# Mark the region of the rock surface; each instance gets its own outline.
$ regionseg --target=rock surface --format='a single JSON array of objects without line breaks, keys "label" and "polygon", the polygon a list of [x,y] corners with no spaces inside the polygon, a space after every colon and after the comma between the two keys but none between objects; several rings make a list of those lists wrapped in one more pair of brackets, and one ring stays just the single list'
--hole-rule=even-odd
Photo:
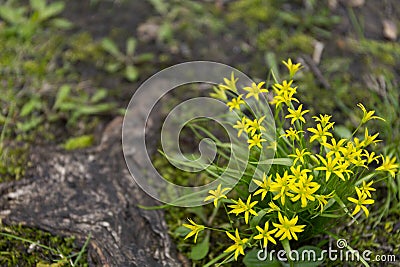
[{"label": "rock surface", "polygon": [[5,225],[19,223],[47,231],[57,235],[75,235],[82,245],[89,234],[92,236],[88,248],[88,261],[90,266],[149,266],[153,267],[162,266],[181,266],[175,249],[167,232],[163,211],[159,210],[143,210],[136,205],[140,204],[148,206],[160,205],[156,201],[149,197],[135,184],[128,171],[123,158],[121,146],[121,132],[122,118],[118,117],[111,122],[105,129],[100,145],[93,149],[77,151],[67,153],[63,150],[55,148],[39,147],[34,148],[30,160],[33,166],[28,169],[26,177],[19,181],[0,184],[0,218]]}]

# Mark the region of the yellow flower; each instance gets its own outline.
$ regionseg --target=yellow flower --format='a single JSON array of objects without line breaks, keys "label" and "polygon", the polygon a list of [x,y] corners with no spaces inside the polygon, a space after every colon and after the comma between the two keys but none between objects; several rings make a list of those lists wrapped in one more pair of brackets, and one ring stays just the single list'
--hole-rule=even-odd
[{"label": "yellow flower", "polygon": [[294,124],[295,121],[299,120],[303,122],[304,123],[306,122],[303,116],[305,114],[309,112],[309,110],[306,110],[302,111],[302,108],[303,104],[300,104],[297,110],[296,110],[289,108],[288,107],[288,112],[291,114],[286,115],[285,118],[292,118],[291,120],[291,124]]},{"label": "yellow flower", "polygon": [[196,224],[193,220],[189,219],[188,218],[189,222],[193,225],[187,224],[183,224],[183,226],[191,230],[192,231],[188,233],[184,239],[186,240],[188,238],[194,235],[195,235],[194,242],[195,243],[196,243],[198,234],[201,231],[205,229],[205,226],[203,225]]},{"label": "yellow flower", "polygon": [[242,94],[237,97],[238,98],[233,98],[232,101],[227,103],[227,107],[228,106],[230,111],[232,111],[234,109],[240,110],[240,104],[245,104],[245,102],[241,99],[243,95]]},{"label": "yellow flower", "polygon": [[376,191],[376,189],[370,186],[374,183],[373,182],[372,180],[371,182],[367,184],[364,179],[362,182],[362,186],[359,188],[363,194],[365,194],[369,197],[371,198],[371,192],[369,191]]},{"label": "yellow flower", "polygon": [[383,160],[383,162],[381,166],[377,168],[376,169],[376,170],[381,171],[385,171],[389,172],[392,177],[395,177],[395,174],[398,170],[399,164],[395,163],[396,161],[396,157],[391,158],[388,156],[386,156]]},{"label": "yellow flower", "polygon": [[[338,170],[336,171],[339,173],[345,174],[347,175],[347,179],[350,179],[350,174],[351,174],[354,172],[348,169],[348,168],[350,165],[351,164],[347,161],[343,160],[339,160],[337,166]],[[357,163],[360,164],[355,166],[364,166],[364,160],[361,161]]]},{"label": "yellow flower", "polygon": [[330,194],[326,195],[315,195],[315,197],[319,203],[318,207],[315,209],[320,208],[321,213],[322,213],[325,206],[328,202],[327,199],[332,198],[334,193],[334,192],[333,190]]},{"label": "yellow flower", "polygon": [[295,165],[298,160],[299,162],[299,159],[302,164],[304,164],[305,163],[304,158],[307,155],[311,155],[311,153],[307,151],[305,150],[307,149],[303,149],[300,151],[297,147],[295,150],[295,154],[291,154],[287,156],[292,157],[294,157],[294,160],[293,165]]},{"label": "yellow flower", "polygon": [[352,214],[353,215],[357,214],[360,210],[361,208],[365,213],[367,218],[369,216],[369,212],[367,208],[364,206],[362,205],[367,205],[375,203],[373,199],[367,199],[368,196],[366,194],[362,193],[360,189],[356,187],[356,191],[358,198],[359,199],[351,198],[353,197],[348,197],[348,200],[356,204],[356,206]]},{"label": "yellow flower", "polygon": [[234,236],[228,232],[226,232],[226,233],[230,239],[234,241],[235,243],[236,244],[232,245],[225,250],[225,252],[230,252],[235,251],[235,260],[237,260],[239,253],[243,255],[244,255],[244,247],[246,243],[248,240],[247,238],[241,239],[238,232],[238,229],[236,229],[235,234],[235,236]]},{"label": "yellow flower", "polygon": [[267,178],[265,174],[266,173],[263,173],[263,177],[262,182],[257,180],[254,180],[255,183],[261,188],[259,189],[253,194],[254,196],[257,195],[261,193],[261,200],[263,200],[268,192],[272,183],[272,181],[271,179],[272,175]]},{"label": "yellow flower", "polygon": [[247,120],[247,132],[250,133],[252,134],[250,135],[254,135],[257,130],[262,131],[262,130],[265,131],[266,129],[261,124],[265,118],[267,116],[263,116],[259,119],[254,119],[253,121],[249,120],[251,119]]},{"label": "yellow flower", "polygon": [[251,214],[255,216],[257,216],[257,212],[255,212],[252,208],[259,202],[257,201],[251,202],[251,198],[250,194],[249,196],[246,203],[245,203],[239,198],[238,202],[233,200],[233,202],[236,204],[228,206],[233,209],[228,213],[235,213],[235,215],[237,215],[244,212],[245,219],[245,223],[248,224],[249,216]]},{"label": "yellow flower", "polygon": [[327,127],[328,129],[332,128],[335,122],[330,122],[330,120],[332,116],[331,115],[323,114],[325,115],[320,114],[319,117],[315,116],[312,117],[315,121],[320,123],[322,125],[322,129],[323,128]]},{"label": "yellow flower", "polygon": [[257,84],[256,83],[252,83],[251,87],[245,87],[242,89],[249,92],[246,96],[246,98],[248,98],[252,96],[258,101],[259,99],[259,94],[264,92],[266,93],[269,91],[266,89],[261,87],[265,84],[265,82],[261,82]]},{"label": "yellow flower", "polygon": [[270,213],[276,211],[274,212],[279,212],[282,210],[272,201],[268,203],[269,207],[270,207],[267,211],[267,213]]},{"label": "yellow flower", "polygon": [[367,161],[367,164],[369,164],[373,162],[374,160],[377,163],[379,163],[379,158],[383,157],[382,156],[382,155],[375,156],[375,152],[371,152],[370,154],[367,150],[364,150],[364,154],[361,156],[365,156]]},{"label": "yellow flower", "polygon": [[290,80],[288,83],[285,79],[282,83],[283,84],[278,84],[278,83],[273,85],[273,89],[274,91],[277,95],[281,95],[286,92],[287,93],[292,92],[292,91],[296,92],[297,88],[298,87],[292,88],[291,85],[293,82],[293,80]]},{"label": "yellow flower", "polygon": [[288,138],[292,143],[295,139],[296,140],[300,141],[299,133],[303,132],[305,131],[298,131],[294,129],[291,127],[287,130],[285,130],[286,134],[281,135],[280,137],[284,137]]},{"label": "yellow flower", "polygon": [[215,86],[213,87],[214,93],[210,93],[210,96],[214,98],[223,100],[227,100],[227,98],[226,94],[224,90],[218,87]]},{"label": "yellow flower", "polygon": [[237,121],[235,126],[234,124],[233,128],[234,128],[238,130],[238,137],[240,137],[240,136],[244,130],[247,134],[248,125],[247,123],[249,119],[244,116],[241,121]]},{"label": "yellow flower", "polygon": [[309,169],[302,169],[302,166],[298,165],[296,168],[293,166],[290,167],[290,170],[293,175],[294,178],[297,179],[301,179],[303,177],[307,177],[307,173],[311,172],[311,170]]},{"label": "yellow flower", "polygon": [[296,233],[303,232],[306,225],[295,225],[298,221],[298,216],[295,216],[293,219],[289,220],[286,216],[282,217],[281,212],[280,214],[279,212],[278,217],[280,224],[276,223],[272,224],[279,230],[275,235],[275,237],[280,237],[279,241],[280,240],[282,240],[286,238],[290,241],[293,237],[296,240],[298,240]]},{"label": "yellow flower", "polygon": [[280,199],[281,202],[284,207],[285,203],[285,198],[286,196],[291,197],[295,196],[293,194],[289,192],[290,188],[290,187],[294,182],[291,175],[290,174],[289,176],[287,171],[285,171],[283,176],[281,177],[279,173],[276,174],[276,178],[275,180],[271,185],[270,191],[273,192],[277,192],[273,199],[274,200]]},{"label": "yellow flower", "polygon": [[250,149],[254,146],[256,146],[260,148],[262,148],[262,147],[261,143],[266,141],[266,139],[261,138],[262,134],[256,134],[252,136],[252,138],[247,141],[249,144],[249,149]]},{"label": "yellow flower", "polygon": [[225,192],[230,190],[232,188],[227,188],[221,189],[222,184],[219,184],[216,190],[209,190],[209,194],[211,194],[205,198],[204,201],[214,200],[213,201],[216,208],[219,200],[220,199],[225,198],[225,199],[227,198],[225,194],[224,194]]},{"label": "yellow flower", "polygon": [[326,172],[326,181],[328,181],[332,173],[336,174],[339,177],[344,181],[345,181],[345,179],[342,172],[337,164],[338,164],[338,158],[335,157],[333,160],[332,157],[327,157],[326,161],[325,158],[319,155],[316,155],[320,160],[323,164],[325,166],[322,166],[314,168],[314,170],[322,170]]},{"label": "yellow flower", "polygon": [[299,70],[304,67],[300,65],[302,64],[301,63],[293,64],[290,58],[286,61],[288,62],[282,61],[282,62],[287,68],[289,71],[290,78],[294,77],[294,76],[298,70]]},{"label": "yellow flower", "polygon": [[343,150],[341,151],[343,156],[343,159],[347,161],[357,165],[361,159],[361,157],[363,150],[358,148],[354,144],[353,142],[348,142]]},{"label": "yellow flower", "polygon": [[296,88],[291,88],[294,90],[289,91],[285,91],[278,95],[274,96],[273,100],[270,103],[277,106],[275,107],[277,108],[283,103],[287,105],[288,106],[290,106],[291,102],[294,101],[298,103],[299,103],[298,99],[297,99],[293,97],[296,92]]},{"label": "yellow flower", "polygon": [[363,146],[365,146],[365,147],[371,144],[371,143],[375,144],[381,141],[383,140],[375,140],[379,134],[379,133],[374,134],[376,135],[370,136],[369,137],[369,133],[367,128],[365,128],[364,140],[362,142]]},{"label": "yellow flower", "polygon": [[368,121],[373,119],[377,119],[385,121],[386,120],[378,116],[373,116],[375,112],[374,110],[368,111],[366,109],[363,105],[363,104],[360,103],[356,105],[361,109],[363,113],[363,117],[361,121],[361,124],[365,124]]},{"label": "yellow flower", "polygon": [[334,154],[337,157],[341,157],[340,152],[344,151],[345,148],[343,146],[347,140],[348,139],[342,139],[338,141],[337,143],[335,138],[331,138],[331,144],[330,144],[326,142],[322,144],[322,145],[330,150],[327,154],[327,155],[325,156],[330,157]]},{"label": "yellow flower", "polygon": [[263,247],[267,247],[268,241],[269,241],[276,245],[276,241],[275,240],[271,235],[275,233],[278,229],[269,230],[269,222],[267,221],[264,226],[264,229],[258,226],[256,226],[256,227],[259,232],[259,234],[255,236],[254,235],[254,239],[258,240],[262,239],[263,241]]},{"label": "yellow flower", "polygon": [[320,143],[326,143],[327,137],[328,136],[332,137],[333,136],[332,133],[328,132],[329,128],[327,126],[323,127],[322,126],[321,124],[317,124],[317,127],[315,128],[307,128],[308,131],[315,134],[310,138],[310,143],[316,140],[320,141]]},{"label": "yellow flower", "polygon": [[320,187],[319,183],[313,182],[312,183],[313,176],[311,175],[307,178],[305,177],[301,179],[298,183],[294,184],[290,187],[293,192],[297,195],[290,199],[294,202],[298,201],[300,198],[301,202],[301,207],[303,208],[307,206],[307,202],[308,200],[313,201],[315,201],[315,197],[313,195]]},{"label": "yellow flower", "polygon": [[231,79],[229,80],[226,78],[224,78],[225,86],[224,84],[220,84],[219,87],[224,90],[230,90],[234,92],[237,92],[236,83],[238,79],[234,77],[234,73],[232,71],[231,73]]}]

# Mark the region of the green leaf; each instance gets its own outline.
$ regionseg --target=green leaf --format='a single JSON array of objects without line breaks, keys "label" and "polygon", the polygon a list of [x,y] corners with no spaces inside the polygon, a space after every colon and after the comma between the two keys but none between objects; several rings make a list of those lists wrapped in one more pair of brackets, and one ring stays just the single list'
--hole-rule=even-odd
[{"label": "green leaf", "polygon": [[152,53],[145,53],[135,56],[134,62],[138,64],[138,63],[142,63],[150,61],[154,58],[154,54]]},{"label": "green leaf", "polygon": [[77,113],[86,115],[90,115],[97,114],[105,112],[112,110],[115,106],[115,104],[113,103],[103,103],[101,104],[94,105],[90,106],[79,106],[79,109],[76,110]]},{"label": "green leaf", "polygon": [[23,7],[19,8],[14,8],[10,6],[4,5],[0,5],[0,17],[7,22],[11,24],[19,24],[27,20],[24,16],[23,16],[26,10],[27,9]]},{"label": "green leaf", "polygon": [[[250,227],[255,227],[259,225],[259,223],[261,220],[267,213],[265,210],[262,210],[256,213],[259,215],[253,217],[250,221]],[[263,226],[259,226],[262,227],[263,229]]]},{"label": "green leaf", "polygon": [[165,23],[161,25],[158,32],[158,39],[161,41],[165,41],[172,40],[173,35],[173,31],[172,27],[170,23]]},{"label": "green leaf", "polygon": [[107,97],[107,93],[108,94],[106,89],[98,89],[95,94],[91,97],[90,102],[95,103],[96,103],[102,100]]},{"label": "green leaf", "polygon": [[128,39],[127,42],[126,52],[128,56],[133,56],[134,53],[136,48],[136,40],[132,37]]},{"label": "green leaf", "polygon": [[80,149],[88,147],[92,145],[94,141],[94,139],[93,135],[82,135],[84,136],[74,137],[73,137],[67,140],[63,146],[65,150],[71,150]]},{"label": "green leaf", "polygon": [[168,3],[163,0],[150,0],[148,1],[152,4],[156,11],[162,15],[165,15],[168,11]]},{"label": "green leaf", "polygon": [[256,249],[246,252],[246,254],[243,260],[244,265],[248,267],[280,267],[282,266],[280,262],[274,257],[270,260],[269,254],[265,255],[265,252],[261,253],[260,257],[266,257],[265,260],[259,259],[257,254],[258,254],[260,250]]},{"label": "green leaf", "polygon": [[39,13],[39,19],[40,21],[44,21],[52,17],[57,15],[63,11],[65,6],[64,2],[56,2],[49,5],[43,10],[40,12]]},{"label": "green leaf", "polygon": [[115,43],[115,42],[108,38],[104,38],[101,43],[101,47],[107,52],[112,55],[116,57],[120,57],[121,55],[121,51],[120,53],[119,49]]},{"label": "green leaf", "polygon": [[115,73],[116,72],[120,69],[121,65],[119,62],[114,62],[106,64],[105,68],[107,72],[111,73]]},{"label": "green leaf", "polygon": [[51,25],[55,27],[56,28],[63,29],[67,30],[72,28],[73,27],[73,23],[66,19],[60,18],[55,18],[51,20]]},{"label": "green leaf", "polygon": [[345,138],[347,139],[351,138],[352,134],[350,130],[347,127],[340,125],[336,126],[335,126],[333,130],[335,134],[341,138]]},{"label": "green leaf", "polygon": [[22,123],[23,122],[18,122],[17,125],[18,130],[23,131],[21,132],[26,132],[35,128],[43,121],[43,118],[40,116],[32,116],[29,120]]},{"label": "green leaf", "polygon": [[20,116],[24,117],[30,114],[35,110],[40,110],[42,106],[40,98],[36,97],[32,97],[28,102],[23,105],[22,110],[21,108]]},{"label": "green leaf", "polygon": [[177,227],[174,232],[177,235],[181,237],[184,237],[192,231],[190,229],[185,227],[181,225],[182,226]]},{"label": "green leaf", "polygon": [[137,79],[139,75],[136,67],[135,67],[131,65],[127,65],[125,71],[125,76],[129,81],[133,81],[137,80]]},{"label": "green leaf", "polygon": [[62,85],[58,91],[56,96],[56,100],[54,105],[53,108],[54,109],[56,109],[60,107],[62,103],[66,100],[70,93],[71,89],[69,85]]},{"label": "green leaf", "polygon": [[45,9],[46,5],[46,1],[44,0],[30,0],[30,4],[33,9],[37,11],[43,11]]},{"label": "green leaf", "polygon": [[255,164],[272,165],[270,164],[278,165],[291,166],[293,164],[293,160],[289,158],[273,158],[275,159],[271,159],[257,162],[252,162],[250,163]]},{"label": "green leaf", "polygon": [[197,244],[193,247],[189,256],[192,260],[200,260],[204,258],[208,253],[209,249],[209,234],[207,234],[205,238],[204,238],[202,242]]}]

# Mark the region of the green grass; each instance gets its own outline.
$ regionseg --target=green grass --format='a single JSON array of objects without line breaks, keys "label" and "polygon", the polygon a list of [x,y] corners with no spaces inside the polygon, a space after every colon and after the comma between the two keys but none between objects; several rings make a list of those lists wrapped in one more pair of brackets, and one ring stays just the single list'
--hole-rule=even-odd
[{"label": "green grass", "polygon": [[74,237],[64,237],[54,236],[47,232],[35,229],[24,227],[20,225],[9,226],[0,225],[0,265],[4,266],[39,266],[43,267],[48,266],[88,266],[86,260],[86,249],[91,236],[88,236],[82,247],[78,247]]}]

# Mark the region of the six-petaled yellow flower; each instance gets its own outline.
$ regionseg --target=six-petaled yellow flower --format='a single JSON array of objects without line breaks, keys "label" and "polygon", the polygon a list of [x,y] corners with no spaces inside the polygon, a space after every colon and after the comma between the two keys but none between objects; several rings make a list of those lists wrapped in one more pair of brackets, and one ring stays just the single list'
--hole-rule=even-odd
[{"label": "six-petaled yellow flower", "polygon": [[219,184],[216,190],[209,190],[209,194],[211,194],[205,198],[204,201],[208,201],[213,200],[215,208],[216,206],[217,208],[218,201],[223,198],[227,198],[225,194],[224,194],[225,192],[230,190],[232,188],[225,188],[221,189],[222,185],[220,184]]},{"label": "six-petaled yellow flower", "polygon": [[295,165],[299,160],[303,165],[305,162],[305,156],[310,155],[311,155],[311,152],[306,151],[306,149],[299,150],[297,147],[295,150],[295,154],[291,154],[287,156],[292,157],[294,157],[293,165]]},{"label": "six-petaled yellow flower", "polygon": [[255,183],[261,188],[256,191],[253,195],[255,196],[256,195],[261,194],[261,200],[263,200],[268,192],[269,192],[272,182],[271,178],[272,176],[272,175],[267,178],[265,174],[264,172],[262,182],[258,180],[254,180]]},{"label": "six-petaled yellow flower", "polygon": [[345,144],[347,140],[346,139],[342,139],[337,142],[335,138],[331,138],[331,143],[326,143],[328,142],[323,143],[322,145],[330,150],[327,154],[326,156],[329,157],[335,155],[335,157],[340,157],[342,152],[345,150],[344,145]]},{"label": "six-petaled yellow flower", "polygon": [[236,215],[241,214],[239,213],[244,213],[245,219],[245,223],[248,224],[249,219],[249,215],[251,214],[255,216],[257,216],[257,212],[253,210],[253,207],[259,202],[257,201],[251,202],[251,198],[250,194],[245,204],[239,197],[239,200],[237,201],[232,200],[235,204],[228,206],[233,209],[228,213],[233,213]]},{"label": "six-petaled yellow flower", "polygon": [[240,137],[243,132],[243,131],[247,133],[248,128],[248,124],[247,123],[249,119],[248,119],[244,116],[241,121],[237,121],[235,126],[234,124],[233,128],[234,128],[238,130],[238,137]]},{"label": "six-petaled yellow flower", "polygon": [[269,222],[267,221],[264,226],[264,229],[258,226],[256,226],[256,228],[259,232],[259,234],[255,236],[254,235],[254,239],[259,240],[263,240],[263,247],[267,247],[268,241],[269,241],[276,245],[276,241],[275,240],[272,236],[278,229],[276,228],[272,230],[269,230]]},{"label": "six-petaled yellow flower", "polygon": [[361,121],[361,124],[364,124],[370,120],[375,119],[377,119],[385,121],[384,119],[378,116],[374,116],[375,112],[374,110],[368,111],[366,109],[363,104],[360,103],[356,105],[361,109],[363,113],[363,117]]},{"label": "six-petaled yellow flower", "polygon": [[301,63],[293,64],[290,58],[286,61],[288,62],[282,61],[282,62],[287,68],[289,70],[289,74],[290,78],[293,78],[297,71],[301,69],[302,68],[304,67],[300,65],[302,64]]},{"label": "six-petaled yellow flower", "polygon": [[196,224],[193,220],[189,219],[188,219],[191,224],[183,224],[183,226],[191,230],[192,231],[188,233],[184,239],[186,239],[194,235],[195,235],[194,242],[195,243],[196,243],[198,235],[199,232],[205,229],[205,226],[203,225]]},{"label": "six-petaled yellow flower", "polygon": [[274,182],[271,185],[271,192],[273,192],[278,193],[274,196],[273,200],[281,199],[280,200],[282,205],[284,206],[285,204],[285,200],[286,196],[291,197],[295,196],[291,192],[290,194],[290,189],[291,185],[295,182],[291,175],[290,176],[286,170],[281,178],[279,173],[276,174],[276,178]]},{"label": "six-petaled yellow flower", "polygon": [[358,197],[358,199],[352,198],[353,197],[348,197],[348,200],[356,204],[356,206],[352,214],[353,215],[357,214],[360,210],[361,209],[363,210],[367,217],[369,216],[369,212],[367,208],[363,205],[367,205],[375,203],[373,199],[368,199],[368,198],[367,194],[363,193],[360,189],[356,187],[355,189]]},{"label": "six-petaled yellow flower", "polygon": [[236,243],[233,245],[232,245],[225,250],[225,252],[230,252],[235,251],[234,256],[235,254],[235,260],[237,260],[239,253],[243,255],[244,255],[244,247],[248,240],[249,239],[245,238],[241,239],[239,235],[238,229],[236,229],[235,232],[235,236],[234,236],[228,232],[226,232],[227,236]]},{"label": "six-petaled yellow flower", "polygon": [[281,135],[280,137],[284,137],[288,138],[292,143],[295,140],[300,141],[300,138],[299,133],[305,132],[303,131],[297,131],[297,130],[292,128],[291,126],[289,129],[285,130],[286,134]]},{"label": "six-petaled yellow flower", "polygon": [[252,120],[247,120],[247,132],[253,135],[257,132],[255,131],[264,131],[266,130],[264,126],[261,125],[266,116],[262,116],[261,118]]},{"label": "six-petaled yellow flower", "polygon": [[303,104],[300,104],[297,110],[289,108],[288,107],[288,112],[291,114],[286,115],[285,118],[292,118],[291,120],[291,124],[295,124],[293,123],[299,120],[304,123],[306,122],[303,116],[305,114],[309,112],[309,110],[306,110],[302,111]]},{"label": "six-petaled yellow flower", "polygon": [[395,174],[398,170],[399,164],[395,163],[396,161],[396,157],[391,158],[388,156],[386,156],[383,160],[383,162],[381,166],[377,168],[376,169],[376,170],[381,171],[385,171],[389,172],[392,177],[395,177]]},{"label": "six-petaled yellow flower", "polygon": [[266,82],[261,82],[257,84],[255,83],[251,83],[253,84],[249,87],[245,87],[242,89],[249,92],[246,96],[246,98],[253,97],[258,101],[259,99],[259,94],[262,93],[266,93],[269,91],[266,89],[261,87],[263,87],[265,83]]},{"label": "six-petaled yellow flower", "polygon": [[366,183],[364,179],[362,182],[362,186],[360,188],[361,192],[371,198],[372,196],[371,197],[371,192],[369,191],[376,191],[376,189],[370,186],[373,184],[373,181],[369,182],[371,183]]},{"label": "six-petaled yellow flower", "polygon": [[262,144],[260,143],[265,142],[266,142],[266,139],[261,138],[262,134],[256,134],[254,135],[247,141],[249,144],[249,149],[250,149],[254,146],[256,146],[260,148],[262,148]]},{"label": "six-petaled yellow flower", "polygon": [[301,201],[301,207],[303,208],[307,206],[308,199],[310,201],[315,201],[315,197],[313,195],[320,187],[320,185],[316,182],[312,181],[313,177],[311,174],[308,178],[303,176],[303,177],[300,181],[295,184],[291,184],[290,188],[296,195],[290,199],[294,202],[295,202],[299,200]]},{"label": "six-petaled yellow flower", "polygon": [[220,84],[219,87],[224,90],[230,90],[234,92],[238,92],[237,91],[236,83],[238,80],[239,79],[234,77],[234,71],[233,73],[232,71],[230,80],[229,80],[226,78],[224,78],[224,80],[225,84]]},{"label": "six-petaled yellow flower", "polygon": [[240,106],[241,104],[245,104],[244,100],[242,100],[242,94],[237,97],[238,98],[233,98],[232,101],[227,103],[227,107],[228,106],[230,111],[232,111],[234,109],[240,110]]},{"label": "six-petaled yellow flower", "polygon": [[315,121],[320,123],[322,125],[322,129],[323,128],[327,127],[327,129],[333,128],[334,122],[330,122],[330,120],[332,116],[330,115],[324,114],[320,114],[318,118],[318,116],[314,116],[312,117]]},{"label": "six-petaled yellow flower", "polygon": [[326,172],[326,181],[328,181],[332,173],[336,174],[339,177],[344,181],[345,181],[345,177],[343,176],[343,172],[338,165],[338,163],[339,159],[335,157],[336,158],[329,157],[326,159],[323,157],[319,155],[317,155],[317,156],[323,164],[325,166],[322,166],[314,168],[314,170],[321,170]]},{"label": "six-petaled yellow flower", "polygon": [[292,219],[290,220],[285,216],[283,217],[280,212],[278,215],[279,223],[273,223],[273,224],[278,230],[278,232],[276,232],[275,237],[280,237],[279,241],[287,238],[289,240],[293,239],[298,240],[298,238],[296,234],[297,233],[303,232],[306,225],[296,225],[298,221],[298,216],[296,216]]},{"label": "six-petaled yellow flower", "polygon": [[328,136],[332,137],[333,136],[332,133],[329,132],[329,128],[328,126],[322,127],[322,125],[318,123],[316,128],[307,128],[308,131],[314,134],[310,137],[310,141],[308,142],[312,143],[315,140],[320,141],[320,143],[326,143],[327,137]]}]

